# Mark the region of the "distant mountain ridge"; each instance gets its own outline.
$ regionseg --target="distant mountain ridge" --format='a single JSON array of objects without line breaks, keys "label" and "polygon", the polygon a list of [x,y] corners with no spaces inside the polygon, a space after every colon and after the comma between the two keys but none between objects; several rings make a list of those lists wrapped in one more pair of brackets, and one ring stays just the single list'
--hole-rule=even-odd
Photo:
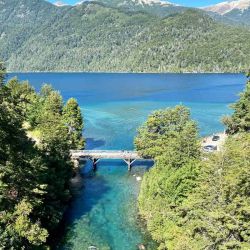
[{"label": "distant mountain ridge", "polygon": [[221,3],[203,8],[202,9],[206,11],[216,13],[222,16],[230,19],[238,23],[241,23],[250,26],[250,0],[235,0],[231,1],[221,2]]},{"label": "distant mountain ridge", "polygon": [[201,10],[187,9],[163,17],[145,13],[145,11],[133,11],[123,8],[116,8],[95,2],[88,2],[73,6],[55,6],[43,0],[0,0],[0,58],[7,63],[8,71],[86,71],[109,72],[240,72],[248,70],[250,63],[249,53],[250,49],[250,35],[248,30],[242,28],[227,26],[216,21]]},{"label": "distant mountain ridge", "polygon": [[[91,0],[89,1],[100,3],[105,5],[109,7],[118,8],[125,10],[132,11],[142,11],[151,14],[159,16],[167,16],[175,13],[179,13],[189,8],[185,7],[166,1],[158,0]],[[86,1],[81,1],[76,4],[79,4],[86,3]]]},{"label": "distant mountain ridge", "polygon": [[[115,0],[107,1],[101,0],[99,1],[103,3],[107,2],[112,3],[116,3],[117,5],[118,6],[130,4],[135,5],[143,5],[141,6],[150,5],[154,5],[169,6],[180,6],[178,5],[167,1],[157,0],[140,0],[118,1],[113,1]],[[75,4],[80,4],[85,2],[87,1],[81,1]]]},{"label": "distant mountain ridge", "polygon": [[[153,15],[164,17],[178,13],[182,13],[184,11],[188,9],[196,9],[192,8],[175,4],[171,2],[162,0],[88,0],[88,2],[94,2],[106,5],[107,7],[117,8],[128,11],[141,11]],[[205,11],[212,17],[216,20],[227,24],[236,25],[245,25],[250,26],[250,0],[232,0],[230,1],[226,1],[210,6],[199,8],[204,11]],[[61,7],[66,5],[65,3],[59,0],[54,4]],[[87,2],[86,0],[81,0],[74,5],[83,4]]]},{"label": "distant mountain ridge", "polygon": [[218,4],[211,6],[205,7],[202,9],[209,11],[215,12],[219,14],[224,15],[234,10],[239,10],[243,12],[243,11],[248,9],[250,6],[250,0],[232,0],[234,1],[230,1],[222,2]]}]

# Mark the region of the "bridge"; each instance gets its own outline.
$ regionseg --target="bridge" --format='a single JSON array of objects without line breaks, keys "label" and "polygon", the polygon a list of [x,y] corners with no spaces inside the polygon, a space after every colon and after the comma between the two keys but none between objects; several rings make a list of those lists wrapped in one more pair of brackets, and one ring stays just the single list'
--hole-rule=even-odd
[{"label": "bridge", "polygon": [[135,151],[115,150],[71,150],[71,158],[74,163],[74,165],[77,169],[79,166],[79,161],[82,160],[92,160],[93,164],[93,168],[95,171],[98,162],[102,159],[122,159],[128,165],[128,169],[130,172],[132,164],[137,160],[145,160]]}]

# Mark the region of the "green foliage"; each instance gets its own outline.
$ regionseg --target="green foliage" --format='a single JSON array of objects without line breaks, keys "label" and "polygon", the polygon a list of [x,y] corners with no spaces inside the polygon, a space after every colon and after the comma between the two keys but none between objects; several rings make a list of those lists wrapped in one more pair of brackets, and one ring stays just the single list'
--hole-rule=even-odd
[{"label": "green foliage", "polygon": [[23,200],[15,207],[15,211],[13,215],[12,215],[15,219],[14,226],[14,230],[22,237],[27,238],[30,243],[36,246],[38,246],[46,242],[46,238],[48,237],[48,234],[46,230],[41,228],[38,222],[34,224],[35,223],[32,223],[29,217],[29,216],[32,212],[32,208],[33,209],[31,204],[24,200]]},{"label": "green foliage", "polygon": [[[228,140],[223,152],[213,156],[206,162],[204,167],[200,173],[199,180],[197,186],[189,197],[178,210],[179,218],[177,224],[181,225],[181,235],[174,240],[178,242],[186,238],[188,238],[191,249],[250,249],[250,226],[249,222],[250,210],[250,170],[250,134],[242,134]],[[171,248],[174,249],[183,249],[181,248]]]},{"label": "green foliage", "polygon": [[7,61],[7,71],[92,71],[105,72],[109,71],[130,72],[238,72],[247,70],[250,63],[249,53],[250,47],[250,35],[247,29],[229,26],[216,22],[202,11],[190,10],[163,18],[140,12],[130,12],[113,8],[109,8],[97,3],[86,3],[72,7],[56,7],[41,0],[34,1],[28,0],[1,1],[0,16],[0,56]]},{"label": "green foliage", "polygon": [[10,91],[11,96],[13,101],[13,104],[19,109],[22,114],[23,117],[26,118],[26,114],[30,111],[29,110],[32,106],[36,100],[36,94],[34,89],[30,86],[29,82],[26,81],[21,84],[19,82],[17,78],[12,78],[14,79],[9,80],[6,85]]},{"label": "green foliage", "polygon": [[147,173],[144,176],[139,197],[139,205],[140,213],[147,223],[147,226],[154,239],[161,244],[159,249],[166,249],[167,244],[180,233],[176,221],[178,217],[177,210],[196,186],[197,179],[201,168],[199,157],[200,155],[196,123],[190,119],[190,112],[185,106],[177,106],[174,108],[157,111],[150,115],[146,123],[139,130],[138,136],[135,140],[136,149],[144,156],[154,158],[156,162],[154,167]]},{"label": "green foliage", "polygon": [[240,94],[240,98],[239,99],[236,103],[231,106],[234,110],[234,113],[229,117],[224,117],[223,120],[224,123],[227,127],[227,132],[231,134],[234,134],[240,132],[249,132],[250,130],[250,80],[246,83],[246,87],[245,91]]},{"label": "green foliage", "polygon": [[156,1],[148,3],[139,1],[140,0],[133,0],[135,1],[128,0],[122,1],[124,0],[101,0],[99,1],[95,1],[98,3],[115,8],[119,8],[119,9],[124,11],[139,12],[143,12],[147,13],[151,15],[155,15],[160,17],[164,17],[178,13],[180,13],[188,9],[189,8],[178,5],[172,4],[169,2],[164,5],[160,1],[158,2]]},{"label": "green foliage", "polygon": [[[170,244],[175,244],[179,241],[176,240],[177,236],[182,234],[181,227],[180,229],[178,220],[180,215],[178,209],[195,187],[198,176],[202,165],[196,160],[191,160],[182,165],[182,167],[177,168],[165,162],[164,157],[160,157],[154,167],[144,176],[139,197],[139,208],[141,216],[147,221],[147,227],[153,238],[155,240],[160,244],[159,249],[169,249],[166,247],[170,247]],[[172,250],[176,248],[168,248]],[[183,250],[187,248],[179,248]]]},{"label": "green foliage", "polygon": [[3,63],[0,62],[0,86],[1,88],[4,83],[6,71],[6,69]]},{"label": "green foliage", "polygon": [[213,155],[205,162],[191,161],[185,164],[180,168],[176,169],[166,164],[164,157],[160,157],[155,166],[145,176],[142,183],[139,199],[139,207],[141,215],[146,219],[148,229],[153,237],[159,244],[159,249],[179,250],[206,249],[244,249],[246,250],[250,248],[250,226],[249,222],[250,210],[250,196],[249,192],[250,184],[249,168],[250,164],[250,134],[242,134],[228,140],[223,151],[217,154]]},{"label": "green foliage", "polygon": [[[5,85],[3,85],[4,75],[3,75],[0,86],[0,249],[45,249],[47,244],[49,243],[48,238],[54,232],[60,221],[65,210],[67,203],[71,197],[68,184],[72,174],[72,165],[70,161],[71,138],[63,114],[64,107],[62,98],[60,94],[47,85],[43,87],[40,94],[36,93],[28,82],[19,82],[16,78],[12,79]],[[80,124],[75,120],[71,121],[69,116],[67,121],[70,122],[80,129],[83,125],[78,113]],[[37,138],[28,138],[27,134],[31,135],[34,130],[39,137]],[[75,100],[75,106],[78,106]],[[78,131],[80,137],[80,131]]]},{"label": "green foliage", "polygon": [[[143,177],[139,199],[139,212],[146,221],[148,229],[153,237],[159,244],[158,249],[170,250],[235,249],[250,249],[250,163],[250,138],[249,129],[246,125],[249,119],[249,82],[247,88],[242,94],[239,101],[234,105],[235,111],[230,120],[237,125],[229,127],[234,135],[229,137],[222,150],[216,153],[199,158],[199,151],[195,142],[194,135],[190,136],[189,129],[185,128],[185,123],[190,124],[188,111],[183,107],[178,107],[172,110],[155,112],[140,130],[136,142],[138,149],[144,154],[156,157],[156,165]],[[182,136],[165,137],[171,132]],[[187,154],[190,143],[193,154]],[[168,143],[163,142],[165,138],[169,138]],[[184,128],[185,133],[179,128]],[[177,112],[181,108],[182,112]]]},{"label": "green foliage", "polygon": [[[13,96],[17,97],[16,92],[5,86],[1,86],[0,91],[0,215],[0,245],[2,249],[17,249],[23,246],[31,246],[40,245],[45,242],[47,235],[47,230],[42,227],[38,224],[38,220],[39,216],[34,214],[30,215],[30,212],[37,209],[38,204],[42,202],[41,196],[33,192],[42,185],[41,177],[45,174],[46,168],[43,162],[42,158],[32,142],[27,137],[25,132],[22,128],[24,118],[21,111],[22,105],[18,106]],[[23,199],[29,200],[28,207],[32,210],[21,212],[20,210],[24,204],[19,202]],[[23,227],[28,231],[19,231]],[[36,237],[37,233],[41,236]]]},{"label": "green foliage", "polygon": [[70,98],[64,107],[63,112],[63,118],[66,125],[68,127],[70,138],[71,149],[82,149],[84,146],[84,141],[82,137],[83,123],[83,121],[80,108],[77,102],[74,98]]},{"label": "green foliage", "polygon": [[190,158],[196,158],[199,154],[199,145],[197,142],[197,127],[195,122],[190,119],[190,111],[185,107],[180,105],[175,107],[157,111],[151,114],[145,124],[138,130],[138,134],[135,140],[135,146],[137,150],[143,157],[148,158],[155,158],[164,154],[165,158],[170,160],[169,161],[176,166],[182,164],[186,157]]}]

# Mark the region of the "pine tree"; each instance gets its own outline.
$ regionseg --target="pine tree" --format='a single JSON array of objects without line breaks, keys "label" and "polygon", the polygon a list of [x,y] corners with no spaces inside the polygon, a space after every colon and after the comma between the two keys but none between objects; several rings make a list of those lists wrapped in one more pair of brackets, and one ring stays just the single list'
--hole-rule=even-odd
[{"label": "pine tree", "polygon": [[6,75],[6,69],[3,63],[1,61],[0,64],[0,88],[4,83]]},{"label": "pine tree", "polygon": [[82,149],[84,146],[84,141],[82,137],[83,126],[83,121],[80,108],[77,102],[74,98],[70,98],[64,107],[63,111],[63,115],[64,121],[69,131],[71,146],[72,149]]},{"label": "pine tree", "polygon": [[[61,220],[67,204],[71,196],[69,189],[69,181],[72,176],[72,171],[73,167],[70,160],[70,151],[72,141],[68,126],[65,122],[63,114],[64,109],[62,96],[49,85],[45,85],[42,89],[40,94],[36,93],[28,82],[19,82],[16,77],[5,84],[5,76],[3,71],[0,81],[0,249],[47,249],[49,235],[53,234]],[[74,125],[78,132],[78,137],[81,137],[82,127],[82,120],[80,110],[76,102],[76,106],[77,116],[67,116],[67,122]],[[39,139],[35,142],[31,132],[35,130],[39,132]],[[24,126],[25,122],[32,126]],[[31,139],[27,136],[28,132]]]},{"label": "pine tree", "polygon": [[[250,80],[248,80],[246,84],[246,87],[244,91],[240,94],[239,100],[234,104],[230,106],[234,109],[234,113],[229,117],[224,117],[223,120],[224,123],[227,127],[227,132],[230,134],[234,134],[240,132],[249,132],[250,130]],[[249,73],[248,76],[249,78]]]},{"label": "pine tree", "polygon": [[[47,230],[40,225],[38,214],[34,211],[42,204],[42,194],[45,192],[44,187],[43,178],[46,167],[43,163],[40,153],[36,150],[32,141],[26,135],[26,131],[22,128],[23,118],[20,106],[16,106],[11,90],[6,85],[1,85],[0,88],[0,215],[0,249],[20,249],[26,246],[27,250],[44,244],[48,235]],[[26,200],[25,207],[23,201]]]}]

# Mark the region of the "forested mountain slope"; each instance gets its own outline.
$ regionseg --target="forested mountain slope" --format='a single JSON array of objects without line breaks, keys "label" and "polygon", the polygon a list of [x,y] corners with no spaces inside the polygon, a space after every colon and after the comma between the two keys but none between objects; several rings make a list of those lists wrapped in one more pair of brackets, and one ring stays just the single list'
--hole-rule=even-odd
[{"label": "forested mountain slope", "polygon": [[165,17],[171,15],[171,14],[180,13],[189,8],[182,6],[166,1],[156,0],[95,0],[91,2],[95,2],[103,4],[110,7],[118,8],[122,10],[127,10],[135,12],[136,11],[141,11],[153,15]]},{"label": "forested mountain slope", "polygon": [[0,58],[7,62],[8,71],[97,71],[142,72],[235,72],[248,70],[250,63],[250,58],[248,54],[250,50],[250,33],[244,29],[228,26],[216,22],[202,11],[190,10],[164,18],[154,16],[141,12],[129,12],[107,7],[96,3],[86,3],[75,6],[56,7],[42,0],[10,0],[12,1],[2,0],[0,4],[0,20],[2,24],[0,28]]}]

